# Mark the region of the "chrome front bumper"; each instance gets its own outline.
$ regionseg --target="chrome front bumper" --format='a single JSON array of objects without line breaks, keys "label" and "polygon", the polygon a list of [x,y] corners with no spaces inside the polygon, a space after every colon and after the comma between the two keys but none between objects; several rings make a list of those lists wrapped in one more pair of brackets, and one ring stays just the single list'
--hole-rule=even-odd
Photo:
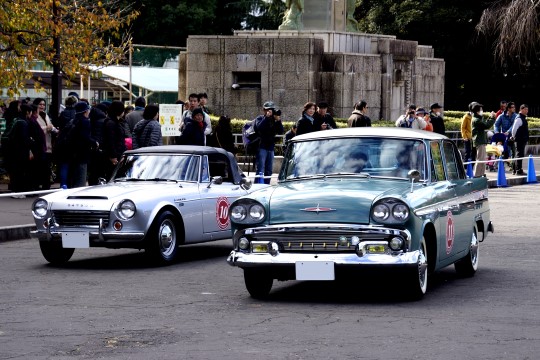
[{"label": "chrome front bumper", "polygon": [[355,253],[278,253],[277,255],[245,253],[234,250],[228,255],[227,262],[232,266],[237,266],[242,268],[247,267],[270,266],[293,265],[297,262],[302,261],[327,261],[332,262],[336,265],[386,265],[390,266],[397,265],[413,265],[418,263],[419,251],[413,251],[396,255],[382,254],[368,254],[363,256],[359,256]]}]

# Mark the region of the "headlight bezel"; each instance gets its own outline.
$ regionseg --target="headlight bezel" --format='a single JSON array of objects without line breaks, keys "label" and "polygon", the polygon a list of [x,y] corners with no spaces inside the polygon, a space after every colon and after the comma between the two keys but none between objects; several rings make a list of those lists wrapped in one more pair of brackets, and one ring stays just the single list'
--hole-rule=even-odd
[{"label": "headlight bezel", "polygon": [[[230,218],[231,222],[241,225],[245,225],[256,224],[260,223],[266,220],[267,212],[263,204],[255,200],[249,199],[241,199],[236,201],[231,205],[230,210]],[[243,214],[239,217],[235,217],[234,213],[235,214]]]},{"label": "headlight bezel", "polygon": [[[44,199],[40,198],[35,200],[32,206],[32,213],[35,219],[45,219],[48,213],[48,209],[49,205],[47,201]],[[38,207],[38,205],[42,205]]]},{"label": "headlight bezel", "polygon": [[129,220],[133,218],[137,212],[137,208],[135,203],[131,200],[129,199],[125,199],[121,201],[120,201],[116,207],[116,213],[119,218],[123,220]]},{"label": "headlight bezel", "polygon": [[[411,212],[409,206],[403,201],[399,199],[393,198],[385,198],[377,201],[373,204],[371,209],[370,216],[373,221],[379,224],[386,224],[384,225],[393,224],[404,224],[409,220],[411,216]],[[388,209],[387,213],[383,216],[378,216],[375,214],[380,213],[381,209]]]}]

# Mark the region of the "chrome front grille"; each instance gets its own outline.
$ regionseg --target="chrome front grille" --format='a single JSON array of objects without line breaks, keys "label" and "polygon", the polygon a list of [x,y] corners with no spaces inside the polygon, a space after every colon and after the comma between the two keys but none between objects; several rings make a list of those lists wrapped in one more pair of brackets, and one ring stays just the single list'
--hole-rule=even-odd
[{"label": "chrome front grille", "polygon": [[254,231],[252,234],[246,233],[247,237],[252,241],[273,241],[278,243],[280,252],[354,252],[356,247],[351,241],[353,236],[357,237],[355,244],[359,242],[368,241],[388,241],[393,237],[398,235],[399,231],[392,231],[373,229],[365,231],[354,229],[341,229],[337,230],[333,229],[318,230],[296,229],[288,229],[285,231],[268,231],[270,230]]},{"label": "chrome front grille", "polygon": [[61,226],[69,227],[82,226],[99,227],[101,218],[103,222],[103,226],[107,226],[109,221],[109,211],[88,211],[66,210],[53,210],[54,219],[57,224]]}]

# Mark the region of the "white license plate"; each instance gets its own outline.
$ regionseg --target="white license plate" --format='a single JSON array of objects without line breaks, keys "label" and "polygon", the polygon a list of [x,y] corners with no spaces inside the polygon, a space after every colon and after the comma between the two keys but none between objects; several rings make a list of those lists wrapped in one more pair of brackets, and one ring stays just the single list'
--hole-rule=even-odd
[{"label": "white license plate", "polygon": [[62,248],[90,248],[89,241],[89,232],[62,232]]},{"label": "white license plate", "polygon": [[295,263],[296,276],[296,280],[335,280],[334,262],[328,261],[300,261]]}]

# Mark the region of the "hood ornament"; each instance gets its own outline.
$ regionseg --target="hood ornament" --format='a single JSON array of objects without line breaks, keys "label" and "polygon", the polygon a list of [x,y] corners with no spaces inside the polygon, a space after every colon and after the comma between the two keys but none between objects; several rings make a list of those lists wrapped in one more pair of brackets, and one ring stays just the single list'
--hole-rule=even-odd
[{"label": "hood ornament", "polygon": [[313,212],[317,212],[315,213],[319,214],[319,212],[326,212],[335,211],[337,210],[332,208],[326,207],[320,207],[320,204],[317,204],[317,207],[310,207],[302,209],[300,209],[300,211]]}]

